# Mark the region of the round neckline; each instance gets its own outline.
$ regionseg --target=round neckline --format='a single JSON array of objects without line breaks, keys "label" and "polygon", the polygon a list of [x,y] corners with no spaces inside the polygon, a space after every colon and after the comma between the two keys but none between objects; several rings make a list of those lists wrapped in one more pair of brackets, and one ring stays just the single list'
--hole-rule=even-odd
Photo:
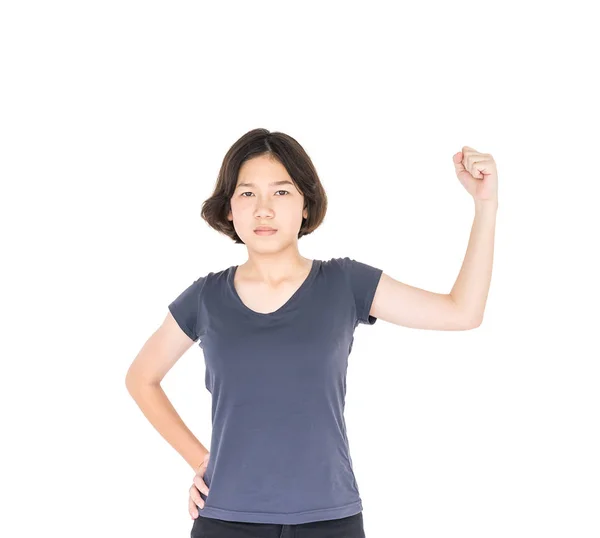
[{"label": "round neckline", "polygon": [[256,317],[263,318],[273,318],[283,313],[293,304],[299,299],[303,292],[310,284],[314,278],[318,269],[320,260],[314,259],[313,258],[311,268],[307,276],[291,297],[280,307],[275,311],[267,313],[258,312],[250,308],[243,302],[234,285],[234,277],[238,269],[239,265],[231,266],[227,280],[229,288],[233,296],[236,303],[246,312]]}]

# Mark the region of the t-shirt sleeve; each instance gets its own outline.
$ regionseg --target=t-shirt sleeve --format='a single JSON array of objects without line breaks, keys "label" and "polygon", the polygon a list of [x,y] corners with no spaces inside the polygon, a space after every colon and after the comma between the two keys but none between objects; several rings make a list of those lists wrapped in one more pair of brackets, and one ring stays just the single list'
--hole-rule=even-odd
[{"label": "t-shirt sleeve", "polygon": [[199,340],[198,327],[198,315],[200,303],[201,292],[205,281],[205,277],[200,277],[191,284],[176,297],[168,306],[169,310],[181,329],[188,337],[194,341]]},{"label": "t-shirt sleeve", "polygon": [[382,274],[383,270],[345,256],[341,261],[354,297],[358,323],[373,325],[377,321],[376,317],[369,315],[372,304],[377,287]]}]

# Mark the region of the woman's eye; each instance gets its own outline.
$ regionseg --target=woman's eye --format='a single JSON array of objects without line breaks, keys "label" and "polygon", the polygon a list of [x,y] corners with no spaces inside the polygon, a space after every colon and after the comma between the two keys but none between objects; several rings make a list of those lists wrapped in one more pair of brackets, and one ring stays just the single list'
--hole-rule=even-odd
[{"label": "woman's eye", "polygon": [[[241,193],[242,198],[243,197],[246,197],[245,194],[254,194],[250,191],[248,191]],[[280,190],[275,192],[284,192],[288,194],[289,194],[289,191],[284,190]]]}]

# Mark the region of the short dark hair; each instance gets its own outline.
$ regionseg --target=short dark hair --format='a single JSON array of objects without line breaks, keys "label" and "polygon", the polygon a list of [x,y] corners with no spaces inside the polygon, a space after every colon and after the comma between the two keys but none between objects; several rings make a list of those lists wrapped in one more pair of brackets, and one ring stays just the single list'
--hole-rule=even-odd
[{"label": "short dark hair", "polygon": [[224,157],[217,179],[213,194],[202,205],[201,216],[211,227],[233,239],[237,243],[244,243],[236,232],[232,222],[226,218],[231,208],[230,200],[235,190],[240,168],[245,161],[263,155],[276,159],[284,166],[298,189],[303,194],[309,218],[304,218],[298,234],[298,239],[313,232],[323,222],[327,209],[327,197],[312,161],[300,144],[292,137],[281,132],[271,132],[263,128],[257,128],[246,133],[233,144]]}]

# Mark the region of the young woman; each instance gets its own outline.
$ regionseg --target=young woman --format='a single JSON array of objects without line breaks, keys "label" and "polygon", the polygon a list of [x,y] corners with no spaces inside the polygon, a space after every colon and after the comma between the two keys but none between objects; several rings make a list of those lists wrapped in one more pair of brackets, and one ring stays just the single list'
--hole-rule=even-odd
[{"label": "young woman", "polygon": [[[352,465],[344,417],[347,366],[357,324],[374,325],[378,318],[399,325],[424,329],[468,330],[481,324],[490,280],[495,216],[497,204],[495,166],[491,157],[466,147],[453,158],[458,177],[475,199],[476,220],[464,265],[451,294],[439,294],[406,285],[388,276],[380,269],[345,256],[323,260],[303,258],[298,249],[298,239],[315,231],[326,215],[327,197],[311,160],[297,141],[285,134],[256,128],[243,136],[226,152],[213,195],[203,203],[202,216],[209,225],[247,248],[248,260],[243,264],[200,276],[171,302],[164,323],[149,339],[129,370],[127,386],[151,423],[196,471],[189,499],[189,512],[194,521],[191,536],[216,538],[302,536],[308,538],[364,538],[361,500]],[[159,386],[164,375],[195,341],[202,348],[206,366],[205,386],[212,396],[212,435],[209,452],[184,425]]]}]

